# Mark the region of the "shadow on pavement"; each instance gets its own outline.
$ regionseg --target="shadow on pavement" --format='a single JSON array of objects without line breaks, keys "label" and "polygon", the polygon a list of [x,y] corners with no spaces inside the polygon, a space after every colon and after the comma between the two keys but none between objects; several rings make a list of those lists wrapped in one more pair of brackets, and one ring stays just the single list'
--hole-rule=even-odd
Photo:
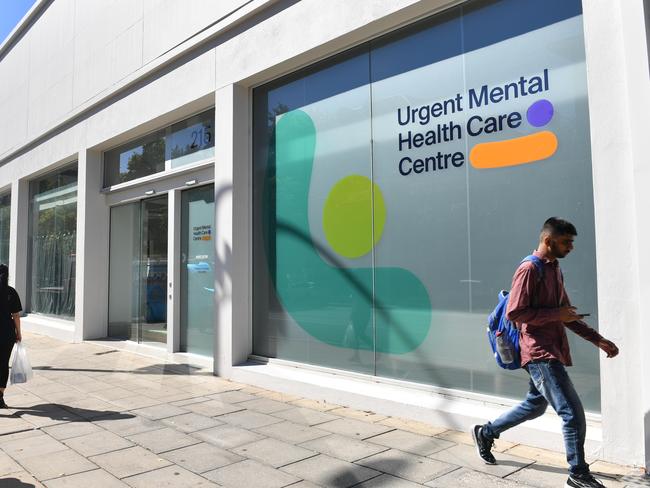
[{"label": "shadow on pavement", "polygon": [[33,371],[58,371],[81,372],[93,372],[120,373],[168,375],[187,375],[210,376],[215,376],[210,372],[202,371],[201,368],[184,363],[178,364],[168,364],[162,363],[135,369],[128,369],[124,370],[118,369],[77,368],[60,368],[48,366],[32,366]]},{"label": "shadow on pavement", "polygon": [[7,415],[0,415],[0,418],[20,417],[24,414],[42,417],[47,417],[53,420],[59,421],[78,422],[83,422],[101,417],[110,416],[115,419],[124,419],[136,417],[132,414],[108,410],[104,411],[86,409],[53,403],[45,403],[27,407],[10,407],[15,411]]},{"label": "shadow on pavement", "polygon": [[35,485],[30,483],[26,483],[16,478],[0,478],[0,483],[3,488],[35,488]]}]

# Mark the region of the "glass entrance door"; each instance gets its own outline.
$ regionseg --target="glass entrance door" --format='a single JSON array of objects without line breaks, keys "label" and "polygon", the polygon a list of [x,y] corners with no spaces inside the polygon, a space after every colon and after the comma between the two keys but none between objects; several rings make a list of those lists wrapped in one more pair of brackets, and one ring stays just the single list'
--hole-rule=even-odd
[{"label": "glass entrance door", "polygon": [[215,259],[213,234],[214,208],[214,184],[182,192],[181,207],[181,309],[180,350],[201,355],[212,356],[213,352],[214,309],[215,277],[214,273]]},{"label": "glass entrance door", "polygon": [[167,342],[167,301],[166,297],[167,275],[167,234],[168,210],[167,195],[111,208],[111,218],[109,288],[109,313],[108,336],[145,343],[161,344]]}]

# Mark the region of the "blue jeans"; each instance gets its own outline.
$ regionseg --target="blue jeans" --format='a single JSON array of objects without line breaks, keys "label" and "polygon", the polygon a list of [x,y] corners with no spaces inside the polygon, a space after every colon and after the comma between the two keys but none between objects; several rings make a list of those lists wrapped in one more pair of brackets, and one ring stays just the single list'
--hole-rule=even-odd
[{"label": "blue jeans", "polygon": [[583,406],[564,367],[558,360],[530,362],[526,367],[530,376],[529,389],[527,396],[523,402],[501,416],[493,422],[488,422],[483,428],[483,434],[488,438],[494,439],[499,437],[500,433],[525,421],[533,419],[542,415],[550,403],[563,422],[563,431],[567,460],[569,464],[569,473],[574,474],[584,474],[589,473],[589,465],[585,462],[584,447],[586,431],[586,424]]}]

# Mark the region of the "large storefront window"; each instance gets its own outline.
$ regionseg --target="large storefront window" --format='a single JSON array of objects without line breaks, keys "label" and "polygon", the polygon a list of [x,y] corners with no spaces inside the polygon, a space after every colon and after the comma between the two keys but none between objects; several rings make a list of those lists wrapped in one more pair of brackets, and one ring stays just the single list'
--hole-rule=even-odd
[{"label": "large storefront window", "polygon": [[31,262],[30,310],[34,312],[65,317],[75,317],[75,274],[77,207],[77,167],[76,163],[30,183],[31,206]]},{"label": "large storefront window", "polygon": [[[577,251],[562,263],[569,293],[576,306],[591,313],[593,327],[598,327],[593,202],[584,49],[580,0],[471,1],[304,71],[255,90],[254,219],[254,353],[262,355],[506,397],[519,397],[528,385],[525,373],[499,371],[490,353],[485,333],[486,319],[501,289],[507,289],[517,263],[534,249],[543,220],[556,214],[572,221],[578,227]],[[569,333],[575,365],[572,373],[587,409],[600,410],[598,354],[592,345]]]},{"label": "large storefront window", "polygon": [[10,232],[11,194],[7,193],[0,196],[0,264],[9,264],[9,252]]},{"label": "large storefront window", "polygon": [[154,132],[116,148],[108,151],[104,155],[104,186],[108,187],[164,171],[168,169],[178,167],[214,157],[214,139],[213,132],[214,110],[211,109],[168,127]]}]

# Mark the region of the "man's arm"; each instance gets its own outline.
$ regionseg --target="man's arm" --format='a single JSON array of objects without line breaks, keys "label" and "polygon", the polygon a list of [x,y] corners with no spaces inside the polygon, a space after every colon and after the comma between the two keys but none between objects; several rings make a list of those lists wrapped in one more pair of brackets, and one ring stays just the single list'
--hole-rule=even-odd
[{"label": "man's arm", "polygon": [[524,323],[530,326],[542,326],[550,322],[567,321],[576,320],[580,318],[575,312],[575,307],[570,306],[565,306],[554,308],[537,308],[533,307],[533,298],[536,292],[537,282],[537,272],[532,263],[523,263],[517,270],[513,278],[506,314],[507,318],[513,322],[518,323]]},{"label": "man's arm", "polygon": [[[606,339],[582,320],[575,320],[570,322],[565,322],[565,326],[581,337],[587,340],[605,352],[608,358],[615,357],[619,352],[618,347],[613,342]],[[563,289],[563,305],[571,306],[570,300],[565,289]]]}]

